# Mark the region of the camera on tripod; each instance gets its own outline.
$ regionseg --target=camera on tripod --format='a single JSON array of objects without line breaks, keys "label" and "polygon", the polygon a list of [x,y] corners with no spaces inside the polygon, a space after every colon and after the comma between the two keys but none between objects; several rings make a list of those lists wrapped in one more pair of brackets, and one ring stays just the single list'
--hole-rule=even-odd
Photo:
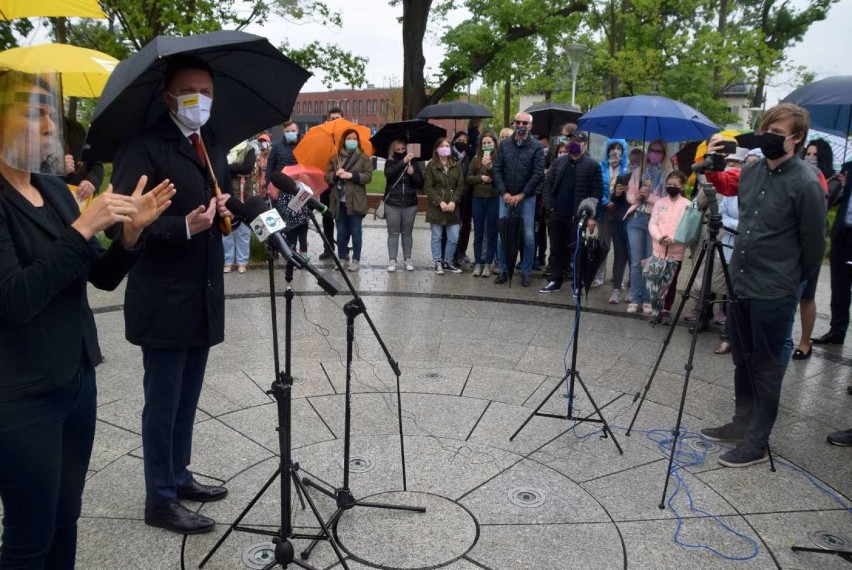
[{"label": "camera on tripod", "polygon": [[717,172],[725,171],[728,156],[736,153],[737,147],[736,141],[722,141],[722,147],[719,152],[707,152],[704,156],[704,161],[693,165],[693,169],[696,173],[700,173],[708,171]]}]

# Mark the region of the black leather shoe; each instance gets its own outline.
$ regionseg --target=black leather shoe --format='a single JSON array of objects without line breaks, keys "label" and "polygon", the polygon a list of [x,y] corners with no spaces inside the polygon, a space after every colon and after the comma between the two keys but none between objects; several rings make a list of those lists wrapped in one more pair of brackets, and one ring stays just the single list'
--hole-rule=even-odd
[{"label": "black leather shoe", "polygon": [[531,277],[528,275],[523,275],[522,278],[522,286],[525,287],[529,287],[531,284]]},{"label": "black leather shoe", "polygon": [[211,502],[221,500],[228,494],[228,490],[223,486],[205,485],[194,480],[189,486],[177,488],[177,497],[181,500],[188,500],[200,502]]},{"label": "black leather shoe", "polygon": [[812,354],[812,347],[809,347],[808,351],[804,352],[797,348],[792,355],[792,360],[805,360],[810,358]]},{"label": "black leather shoe", "polygon": [[504,272],[501,272],[495,279],[494,283],[498,285],[505,284],[508,280],[508,274]]},{"label": "black leather shoe", "polygon": [[330,252],[325,251],[319,255],[318,258],[320,260],[327,260],[332,258],[332,253]]},{"label": "black leather shoe", "polygon": [[810,339],[813,344],[824,345],[828,345],[833,344],[844,345],[845,336],[837,333],[829,332],[819,337],[814,337]]},{"label": "black leather shoe", "polygon": [[192,511],[177,502],[160,507],[146,508],[145,513],[145,521],[146,525],[165,529],[177,533],[186,535],[207,533],[213,530],[215,523],[213,519]]}]

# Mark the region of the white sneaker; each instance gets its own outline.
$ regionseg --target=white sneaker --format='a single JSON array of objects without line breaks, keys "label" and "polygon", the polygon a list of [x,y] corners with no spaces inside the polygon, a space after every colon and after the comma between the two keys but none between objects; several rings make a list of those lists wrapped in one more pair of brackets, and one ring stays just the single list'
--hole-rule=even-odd
[{"label": "white sneaker", "polygon": [[351,260],[348,266],[348,271],[353,272],[358,272],[360,267],[359,262],[358,260]]},{"label": "white sneaker", "polygon": [[617,304],[621,302],[621,290],[617,289],[614,289],[608,301],[609,304]]},{"label": "white sneaker", "polygon": [[388,273],[389,272],[395,272],[397,269],[396,260],[394,259],[390,259],[387,268]]},{"label": "white sneaker", "polygon": [[591,284],[591,288],[597,288],[603,286],[604,282],[604,280],[603,279],[597,280],[599,279],[595,279]]},{"label": "white sneaker", "polygon": [[483,266],[481,265],[476,265],[473,270],[472,275],[472,276],[477,277],[478,277],[482,274]]},{"label": "white sneaker", "polygon": [[642,307],[642,311],[644,315],[649,315],[653,312],[652,305],[649,303],[644,303]]},{"label": "white sneaker", "polygon": [[481,273],[481,277],[485,278],[489,278],[490,277],[492,273],[491,267],[489,264],[485,264],[487,265],[484,265]]},{"label": "white sneaker", "polygon": [[637,313],[639,309],[639,305],[635,303],[629,303],[627,309],[627,313],[631,314],[635,314]]},{"label": "white sneaker", "polygon": [[409,259],[406,259],[404,263],[405,263],[405,267],[406,271],[414,271],[415,268]]},{"label": "white sneaker", "polygon": [[435,263],[434,261],[435,269],[435,273],[438,275],[444,275],[444,271],[443,266],[441,261],[436,261]]}]

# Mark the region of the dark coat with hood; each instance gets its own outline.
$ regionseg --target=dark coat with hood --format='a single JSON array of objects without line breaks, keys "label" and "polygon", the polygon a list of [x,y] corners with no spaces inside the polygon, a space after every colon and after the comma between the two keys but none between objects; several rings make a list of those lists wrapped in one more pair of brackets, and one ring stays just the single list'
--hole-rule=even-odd
[{"label": "dark coat with hood", "polygon": [[[424,170],[424,192],[428,198],[428,205],[426,215],[426,221],[431,224],[451,225],[460,224],[460,203],[464,190],[464,174],[459,163],[451,159],[446,171],[439,160],[432,159],[427,164]],[[443,212],[439,206],[442,201],[447,203],[453,202],[457,205],[452,212]]]}]

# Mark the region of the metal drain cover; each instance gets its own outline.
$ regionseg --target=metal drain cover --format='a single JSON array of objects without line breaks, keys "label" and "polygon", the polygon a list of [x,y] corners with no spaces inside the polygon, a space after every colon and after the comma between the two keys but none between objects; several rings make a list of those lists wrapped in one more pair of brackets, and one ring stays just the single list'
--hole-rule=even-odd
[{"label": "metal drain cover", "polygon": [[820,530],[808,533],[808,537],[817,547],[829,550],[838,550],[852,552],[852,541],[846,536],[831,531]]},{"label": "metal drain cover", "polygon": [[275,546],[270,543],[261,543],[250,547],[242,554],[242,563],[248,568],[255,570],[262,570],[275,560]]},{"label": "metal drain cover", "polygon": [[714,453],[720,450],[720,447],[715,443],[702,438],[689,438],[686,445],[694,451],[701,453]]},{"label": "metal drain cover", "polygon": [[[351,457],[349,463],[350,472],[357,473],[365,473],[371,471],[375,466],[372,460],[367,458],[359,457]],[[340,465],[342,469],[343,463],[341,460]]]},{"label": "metal drain cover", "polygon": [[429,380],[435,380],[442,379],[445,377],[442,373],[435,371],[428,371],[420,374],[419,377],[420,379]]},{"label": "metal drain cover", "polygon": [[522,487],[520,488],[511,489],[508,493],[509,502],[517,506],[527,508],[535,508],[544,504],[545,500],[543,493],[531,488]]}]

